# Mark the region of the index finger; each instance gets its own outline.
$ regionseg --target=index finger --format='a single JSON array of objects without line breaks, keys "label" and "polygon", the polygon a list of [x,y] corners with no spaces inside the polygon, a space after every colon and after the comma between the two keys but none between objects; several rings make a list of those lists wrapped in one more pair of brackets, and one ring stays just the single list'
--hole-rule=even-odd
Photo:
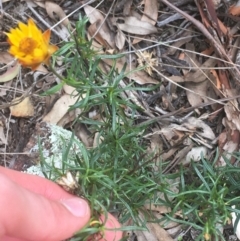
[{"label": "index finger", "polygon": [[65,191],[59,186],[53,182],[42,177],[37,176],[9,169],[2,167],[0,167],[0,173],[4,174],[5,175],[10,179],[19,185],[35,193],[39,194],[48,198],[52,200],[57,200],[74,197],[70,194]]}]

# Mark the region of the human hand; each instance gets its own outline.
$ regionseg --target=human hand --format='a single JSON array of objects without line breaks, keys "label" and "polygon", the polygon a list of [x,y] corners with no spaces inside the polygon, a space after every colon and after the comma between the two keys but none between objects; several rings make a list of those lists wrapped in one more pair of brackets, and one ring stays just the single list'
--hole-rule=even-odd
[{"label": "human hand", "polygon": [[[78,198],[66,192],[56,184],[46,179],[40,177],[18,172],[1,167],[0,168],[0,241],[59,241],[69,238],[87,224],[90,218],[90,209],[87,202],[83,199]],[[120,240],[122,236],[122,232],[118,231],[105,231],[104,240],[109,241],[116,241]],[[119,228],[121,226],[114,217],[109,214],[105,227],[109,229]]]}]

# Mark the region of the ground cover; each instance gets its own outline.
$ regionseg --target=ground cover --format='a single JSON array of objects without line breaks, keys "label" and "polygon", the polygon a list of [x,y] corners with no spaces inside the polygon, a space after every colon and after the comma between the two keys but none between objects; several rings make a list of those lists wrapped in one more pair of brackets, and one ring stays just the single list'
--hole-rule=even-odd
[{"label": "ground cover", "polygon": [[[155,0],[135,1],[68,1],[3,1],[1,8],[0,35],[0,80],[1,84],[0,93],[1,108],[0,143],[3,166],[44,176],[56,182],[68,191],[87,199],[92,207],[92,221],[97,220],[101,213],[112,212],[123,225],[125,240],[231,240],[238,237],[239,191],[239,95],[238,34],[240,10],[237,3],[229,1],[159,1]],[[44,45],[49,51],[47,57],[30,63],[16,51],[11,51],[11,36],[7,35],[21,22],[30,25],[32,20],[45,36],[51,32],[51,44]],[[75,235],[71,240],[85,240],[102,230],[102,224],[93,221],[89,227]],[[24,40],[14,43],[31,54],[32,42]],[[34,30],[37,36],[35,40],[40,41],[39,33]]]}]

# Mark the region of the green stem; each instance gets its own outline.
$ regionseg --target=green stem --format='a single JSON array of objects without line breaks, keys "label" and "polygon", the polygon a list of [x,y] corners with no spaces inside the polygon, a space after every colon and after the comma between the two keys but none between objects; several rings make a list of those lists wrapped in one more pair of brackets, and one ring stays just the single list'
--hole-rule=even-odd
[{"label": "green stem", "polygon": [[64,79],[64,77],[57,73],[57,72],[53,67],[51,63],[49,66],[49,68],[54,75],[58,77],[61,81],[65,82]]}]

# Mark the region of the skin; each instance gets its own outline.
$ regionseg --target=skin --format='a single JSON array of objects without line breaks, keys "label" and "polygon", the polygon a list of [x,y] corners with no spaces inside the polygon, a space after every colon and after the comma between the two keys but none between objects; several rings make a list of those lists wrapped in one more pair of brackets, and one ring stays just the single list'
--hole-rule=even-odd
[{"label": "skin", "polygon": [[[56,184],[46,179],[40,177],[19,172],[0,167],[0,241],[58,241],[66,239],[70,237],[86,225],[90,218],[90,209],[86,201],[76,197],[66,192]],[[104,240],[109,241],[119,241],[122,237],[122,231],[106,231],[105,232]],[[109,213],[105,227],[109,229],[119,228],[121,226],[116,219]]]}]

